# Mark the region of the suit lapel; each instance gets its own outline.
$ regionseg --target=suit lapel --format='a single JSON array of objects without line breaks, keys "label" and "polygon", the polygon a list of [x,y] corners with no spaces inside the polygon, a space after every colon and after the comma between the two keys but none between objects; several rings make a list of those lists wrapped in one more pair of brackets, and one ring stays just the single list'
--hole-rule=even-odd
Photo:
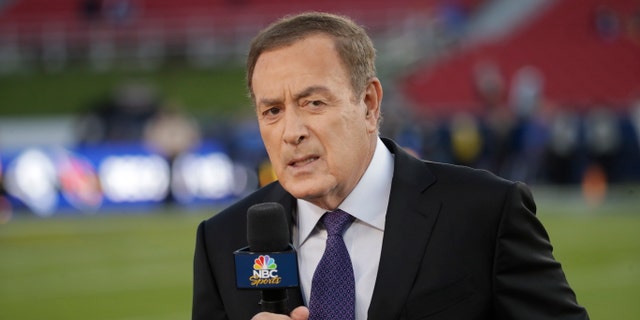
[{"label": "suit lapel", "polygon": [[437,219],[441,203],[436,199],[429,199],[425,195],[426,189],[437,180],[426,167],[423,162],[410,156],[389,140],[383,139],[388,148],[395,154],[394,174],[385,225],[385,229],[378,273],[371,302],[368,313],[370,319],[396,319],[400,318],[403,306],[415,279],[425,251],[433,226]]}]

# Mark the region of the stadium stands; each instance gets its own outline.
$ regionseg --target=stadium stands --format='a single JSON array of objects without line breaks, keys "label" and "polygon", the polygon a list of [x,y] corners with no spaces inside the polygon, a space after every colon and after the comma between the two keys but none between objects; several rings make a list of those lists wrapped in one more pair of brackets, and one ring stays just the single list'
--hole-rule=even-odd
[{"label": "stadium stands", "polygon": [[[520,69],[529,66],[537,68],[543,76],[543,93],[545,98],[566,108],[571,108],[581,111],[597,105],[607,105],[613,108],[623,109],[640,96],[640,3],[633,0],[613,0],[609,1],[587,0],[556,1],[544,11],[505,37],[495,42],[478,44],[474,46],[457,48],[449,55],[413,72],[407,77],[404,87],[406,92],[413,100],[418,110],[427,108],[432,113],[448,114],[457,110],[480,112],[480,103],[477,98],[473,78],[474,68],[485,62],[496,63],[506,83],[511,83]],[[598,28],[597,21],[603,21]]]},{"label": "stadium stands", "polygon": [[[54,59],[69,60],[93,57],[129,56],[154,51],[167,56],[188,54],[193,51],[236,50],[238,55],[246,48],[246,43],[258,28],[283,15],[309,10],[323,10],[350,15],[365,25],[373,32],[384,30],[399,24],[409,15],[431,11],[442,5],[454,5],[464,10],[472,10],[485,0],[428,0],[424,1],[408,0],[386,1],[382,0],[318,1],[309,0],[291,1],[275,0],[269,1],[247,0],[191,0],[181,1],[159,0],[13,0],[0,5],[0,48],[13,48],[5,51],[23,53],[37,60],[41,52],[54,51]],[[11,57],[15,60],[22,57]]]}]

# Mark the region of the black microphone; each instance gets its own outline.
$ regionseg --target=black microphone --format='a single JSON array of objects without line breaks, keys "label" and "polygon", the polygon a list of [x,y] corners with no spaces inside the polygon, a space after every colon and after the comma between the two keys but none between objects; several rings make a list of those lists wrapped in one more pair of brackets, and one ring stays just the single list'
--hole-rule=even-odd
[{"label": "black microphone", "polygon": [[278,203],[270,202],[253,205],[249,208],[247,214],[247,238],[249,246],[234,252],[236,265],[236,279],[237,287],[241,289],[261,289],[261,298],[260,302],[262,311],[281,314],[289,314],[287,288],[298,286],[297,258],[294,248],[289,242],[290,235],[289,228],[284,208]]}]

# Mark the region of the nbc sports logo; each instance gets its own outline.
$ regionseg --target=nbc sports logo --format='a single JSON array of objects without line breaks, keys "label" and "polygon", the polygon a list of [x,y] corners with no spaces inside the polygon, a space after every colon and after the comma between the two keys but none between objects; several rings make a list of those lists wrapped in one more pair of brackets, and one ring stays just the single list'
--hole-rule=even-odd
[{"label": "nbc sports logo", "polygon": [[254,260],[253,271],[253,278],[265,279],[278,278],[277,271],[277,266],[274,259],[267,255],[261,255]]},{"label": "nbc sports logo", "polygon": [[295,251],[292,246],[287,251],[264,254],[251,252],[248,247],[238,250],[234,252],[236,269],[236,284],[238,288],[245,289],[284,288],[296,287],[299,285],[298,280],[297,259]]},{"label": "nbc sports logo", "polygon": [[253,274],[249,279],[252,286],[281,284],[282,279],[277,273],[277,266],[274,259],[267,255],[261,255],[254,260],[253,270]]}]

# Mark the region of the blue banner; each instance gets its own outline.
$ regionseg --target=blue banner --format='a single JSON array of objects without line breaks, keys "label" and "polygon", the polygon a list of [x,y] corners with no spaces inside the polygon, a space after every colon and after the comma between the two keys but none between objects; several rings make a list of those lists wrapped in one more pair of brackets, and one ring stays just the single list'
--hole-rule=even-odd
[{"label": "blue banner", "polygon": [[26,209],[40,216],[49,216],[61,211],[91,213],[115,209],[144,210],[156,209],[168,203],[186,206],[216,203],[232,199],[243,191],[246,183],[225,151],[213,142],[209,141],[170,159],[140,143],[87,145],[69,148],[57,146],[53,147],[34,147],[17,150],[3,151],[0,155],[0,189],[14,209]]}]

